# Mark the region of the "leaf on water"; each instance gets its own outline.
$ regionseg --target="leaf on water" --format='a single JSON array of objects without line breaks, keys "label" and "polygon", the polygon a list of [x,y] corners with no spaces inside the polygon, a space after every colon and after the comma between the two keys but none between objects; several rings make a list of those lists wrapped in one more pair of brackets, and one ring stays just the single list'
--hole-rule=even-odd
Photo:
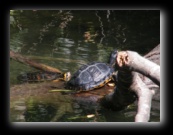
[{"label": "leaf on water", "polygon": [[89,114],[91,115],[87,115],[87,118],[91,118],[96,116],[93,114]]}]

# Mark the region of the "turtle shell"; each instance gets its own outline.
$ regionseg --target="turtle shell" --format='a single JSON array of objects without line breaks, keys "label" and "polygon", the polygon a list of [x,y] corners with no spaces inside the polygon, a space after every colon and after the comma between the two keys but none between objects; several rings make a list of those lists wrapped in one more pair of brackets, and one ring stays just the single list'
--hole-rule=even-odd
[{"label": "turtle shell", "polygon": [[103,86],[108,82],[110,81],[114,72],[114,68],[109,65],[110,64],[99,62],[93,62],[86,65],[83,65],[78,71],[74,73],[70,80],[66,83],[66,88],[69,89],[80,90],[85,91],[92,90],[96,88],[99,88]]}]

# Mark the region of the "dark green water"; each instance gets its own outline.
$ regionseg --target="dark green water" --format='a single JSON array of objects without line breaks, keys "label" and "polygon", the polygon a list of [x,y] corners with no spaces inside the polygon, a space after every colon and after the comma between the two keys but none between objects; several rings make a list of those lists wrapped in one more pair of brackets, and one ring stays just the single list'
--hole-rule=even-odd
[{"label": "dark green water", "polygon": [[[94,61],[108,62],[108,58],[110,54],[115,48],[119,50],[131,50],[136,51],[142,55],[148,52],[158,44],[160,43],[160,10],[123,10],[125,11],[117,10],[80,10],[76,11],[64,10],[38,11],[40,10],[12,10],[10,13],[10,49],[23,55],[29,57],[38,61],[38,62],[46,64],[59,69],[64,72],[69,71],[73,73],[82,65]],[[60,101],[56,101],[57,105],[52,105],[54,97],[51,102],[46,102],[43,100],[39,101],[35,98],[30,98],[26,100],[25,97],[11,102],[18,105],[17,110],[15,105],[10,107],[10,117],[11,121],[41,121],[51,121],[56,116],[56,120],[61,122],[68,121],[78,121],[83,122],[87,121],[110,122],[133,121],[136,111],[133,106],[129,109],[118,112],[114,112],[107,110],[93,109],[89,109],[75,103],[63,101],[62,105]],[[19,83],[16,78],[20,73],[35,71],[36,70],[27,66],[11,60],[10,61],[10,86],[12,86]],[[158,109],[154,109],[151,115],[151,121],[160,121],[160,108]],[[94,117],[89,118],[85,117],[90,114],[94,114]]]}]

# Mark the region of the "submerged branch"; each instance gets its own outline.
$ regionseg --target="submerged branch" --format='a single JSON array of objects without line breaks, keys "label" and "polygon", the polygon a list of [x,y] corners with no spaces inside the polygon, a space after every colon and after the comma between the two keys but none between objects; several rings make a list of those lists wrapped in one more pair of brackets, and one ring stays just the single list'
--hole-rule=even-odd
[{"label": "submerged branch", "polygon": [[21,55],[10,50],[10,58],[11,58],[17,61],[26,65],[28,65],[37,69],[50,72],[54,72],[63,73],[58,69],[54,68],[47,65],[36,62]]}]

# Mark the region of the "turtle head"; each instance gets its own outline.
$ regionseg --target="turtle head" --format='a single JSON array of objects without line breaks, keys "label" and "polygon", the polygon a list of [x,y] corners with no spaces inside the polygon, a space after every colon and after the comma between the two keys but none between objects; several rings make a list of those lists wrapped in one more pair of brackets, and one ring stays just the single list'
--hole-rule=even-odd
[{"label": "turtle head", "polygon": [[71,78],[71,73],[70,72],[66,72],[65,74],[64,72],[64,81],[66,81],[66,82],[70,80]]},{"label": "turtle head", "polygon": [[114,66],[116,61],[116,57],[118,53],[119,52],[115,49],[111,54],[109,60],[109,64],[113,67]]}]

